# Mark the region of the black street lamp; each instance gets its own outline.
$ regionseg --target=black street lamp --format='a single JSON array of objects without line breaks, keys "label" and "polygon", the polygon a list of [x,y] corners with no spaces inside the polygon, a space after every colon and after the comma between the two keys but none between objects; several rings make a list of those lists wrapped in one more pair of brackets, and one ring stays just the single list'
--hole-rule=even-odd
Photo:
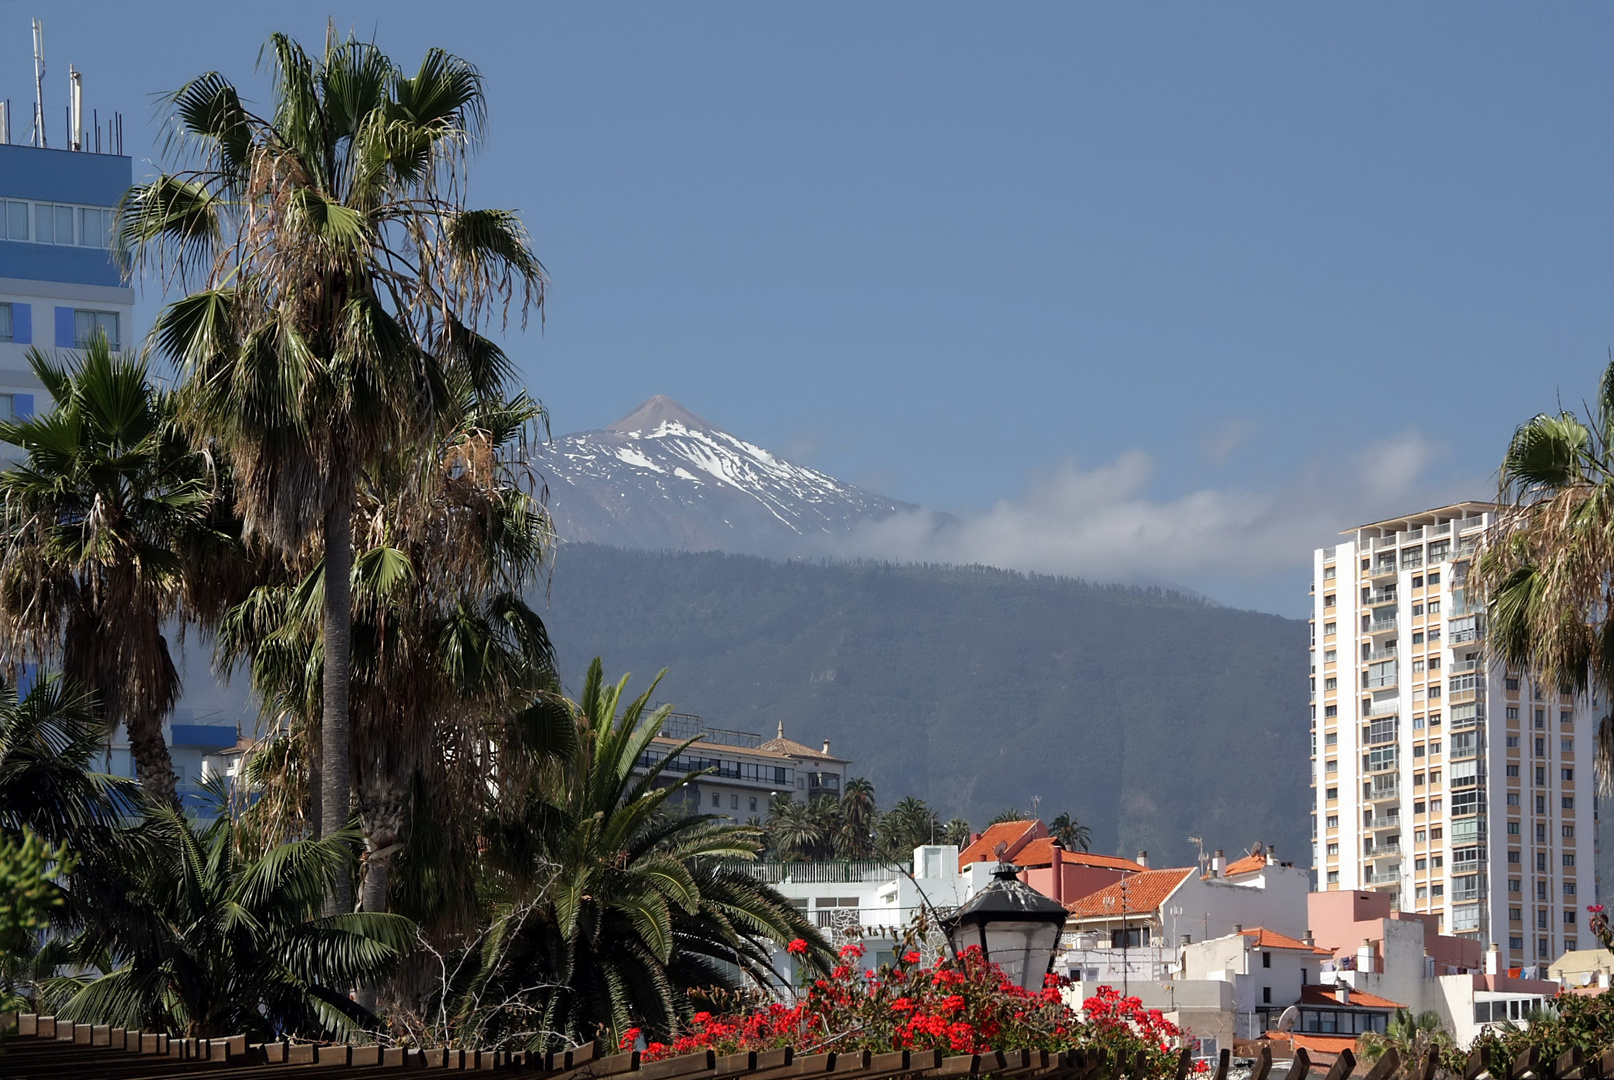
[{"label": "black street lamp", "polygon": [[1002,862],[994,873],[994,881],[945,920],[943,924],[955,954],[977,945],[987,959],[996,964],[1011,981],[1030,991],[1041,990],[1045,975],[1051,970],[1058,941],[1069,914],[1064,906],[1018,880],[1019,868]]}]

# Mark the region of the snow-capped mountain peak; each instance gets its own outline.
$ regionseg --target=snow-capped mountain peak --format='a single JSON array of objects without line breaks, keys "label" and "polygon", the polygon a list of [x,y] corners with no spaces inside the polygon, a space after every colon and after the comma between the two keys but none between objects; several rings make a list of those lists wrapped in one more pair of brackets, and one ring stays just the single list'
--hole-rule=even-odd
[{"label": "snow-capped mountain peak", "polygon": [[605,429],[558,437],[537,458],[550,486],[550,509],[562,540],[588,540],[629,547],[694,550],[712,549],[778,556],[820,553],[863,521],[881,518],[912,507],[844,483],[824,473],[789,462],[712,424],[671,398],[657,394]]}]

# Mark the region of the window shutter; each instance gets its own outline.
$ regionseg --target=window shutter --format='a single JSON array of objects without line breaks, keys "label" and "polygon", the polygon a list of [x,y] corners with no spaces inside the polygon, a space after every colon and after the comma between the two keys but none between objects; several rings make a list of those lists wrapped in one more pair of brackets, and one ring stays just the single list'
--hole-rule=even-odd
[{"label": "window shutter", "polygon": [[59,348],[72,348],[74,344],[74,308],[57,306],[55,310],[55,345]]},{"label": "window shutter", "polygon": [[17,302],[12,304],[12,320],[13,342],[19,344],[32,344],[31,314],[32,305],[25,303]]}]

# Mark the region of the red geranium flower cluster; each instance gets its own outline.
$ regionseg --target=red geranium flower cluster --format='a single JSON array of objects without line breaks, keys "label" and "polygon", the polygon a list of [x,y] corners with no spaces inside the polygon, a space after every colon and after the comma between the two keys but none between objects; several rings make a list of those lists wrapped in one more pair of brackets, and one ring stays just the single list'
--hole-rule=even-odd
[{"label": "red geranium flower cluster", "polygon": [[[978,1053],[993,1049],[1046,1049],[1052,1051],[1102,1046],[1114,1054],[1148,1052],[1164,1070],[1169,1067],[1170,1042],[1182,1033],[1156,1010],[1144,1010],[1136,997],[1124,997],[1104,986],[1077,1011],[1066,1000],[1068,981],[1049,974],[1041,991],[1027,991],[1012,982],[975,947],[925,966],[916,951],[904,951],[897,962],[876,972],[859,969],[866,950],[859,944],[842,948],[839,963],[827,977],[813,980],[795,1006],[775,1003],[727,1017],[698,1012],[672,1040],[644,1046],[645,1061],[710,1049],[725,1053],[792,1046],[801,1054],[831,1049],[940,1050],[947,1054]],[[637,1045],[641,1033],[636,1028],[623,1035],[623,1049]]]}]

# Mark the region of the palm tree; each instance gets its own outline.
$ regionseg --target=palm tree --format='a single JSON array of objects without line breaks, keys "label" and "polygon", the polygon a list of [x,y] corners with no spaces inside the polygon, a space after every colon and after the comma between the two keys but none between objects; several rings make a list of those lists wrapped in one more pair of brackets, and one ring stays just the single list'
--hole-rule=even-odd
[{"label": "palm tree", "polygon": [[167,807],[153,806],[142,825],[106,854],[101,874],[90,884],[71,882],[69,903],[85,925],[68,950],[82,964],[104,966],[102,973],[47,981],[44,992],[61,1018],[205,1038],[244,1034],[255,1039],[349,1033],[374,1021],[337,989],[386,975],[415,940],[414,926],[400,915],[352,913],[321,917],[317,913],[331,882],[351,856],[354,833],[289,842],[249,861],[236,853],[233,821],[226,815],[200,828]]},{"label": "palm tree", "polygon": [[0,835],[16,838],[29,830],[52,842],[68,841],[82,847],[87,833],[111,827],[130,802],[127,782],[91,770],[92,759],[105,748],[102,724],[85,696],[72,691],[59,676],[51,675],[36,681],[25,698],[19,699],[14,686],[0,682]]},{"label": "palm tree", "polygon": [[972,827],[969,821],[961,817],[955,817],[944,824],[941,831],[941,842],[955,846],[961,849],[969,843],[972,832]]},{"label": "palm tree", "polygon": [[180,679],[171,655],[164,625],[177,617],[209,622],[220,612],[228,590],[245,573],[223,567],[231,542],[216,520],[213,487],[207,462],[185,439],[175,423],[172,395],[153,389],[144,360],[113,354],[104,337],[96,337],[79,356],[56,361],[31,348],[27,361],[56,403],[54,411],[0,424],[0,438],[23,449],[25,460],[0,474],[0,512],[3,516],[4,546],[0,553],[0,638],[14,660],[55,661],[72,681],[91,690],[108,727],[125,726],[138,780],[151,797],[177,805],[173,769],[161,726],[180,693]]},{"label": "palm tree", "polygon": [[1456,1047],[1455,1039],[1445,1027],[1439,1014],[1432,1010],[1413,1015],[1409,1010],[1399,1009],[1389,1022],[1385,1033],[1366,1032],[1360,1038],[1364,1060],[1371,1063],[1379,1060],[1388,1049],[1395,1049],[1400,1064],[1395,1075],[1405,1077],[1414,1076],[1431,1052],[1443,1056]]},{"label": "palm tree", "polygon": [[1029,820],[1030,816],[1027,812],[1017,807],[1006,807],[995,815],[988,824],[995,824],[1024,821]]},{"label": "palm tree", "polygon": [[[1568,412],[1538,415],[1515,430],[1501,467],[1498,523],[1479,558],[1474,576],[1489,598],[1489,638],[1502,660],[1517,669],[1527,669],[1544,684],[1574,693],[1599,692],[1607,700],[1614,683],[1614,622],[1610,618],[1614,596],[1614,427],[1614,366],[1612,362],[1603,374],[1593,412],[1584,420]],[[1598,776],[1606,786],[1614,776],[1614,717],[1600,718],[1596,756]]]},{"label": "palm tree", "polygon": [[[133,268],[154,265],[198,288],[160,313],[153,338],[187,377],[188,405],[197,428],[216,435],[230,455],[246,536],[266,542],[307,569],[323,559],[320,829],[327,836],[347,825],[352,809],[349,714],[354,514],[364,473],[406,459],[455,419],[464,385],[479,399],[499,399],[512,368],[505,354],[478,332],[489,319],[541,308],[545,278],[518,217],[508,211],[469,209],[464,200],[465,161],[481,130],[486,108],[480,75],[468,62],[433,48],[411,76],[371,44],[338,38],[333,29],[317,58],[285,35],[273,35],[264,48],[272,63],[272,109],[266,118],[247,110],[233,84],[216,72],[197,77],[171,96],[175,143],[187,155],[180,170],[133,189],[119,208],[119,237]],[[345,873],[333,893],[333,907],[346,908],[351,893]]]},{"label": "palm tree", "polygon": [[[360,909],[386,910],[391,864],[405,848],[405,825],[415,793],[436,801],[435,821],[455,828],[467,853],[483,811],[488,737],[505,718],[555,686],[553,654],[543,623],[520,596],[548,551],[548,526],[541,508],[510,473],[523,431],[542,414],[526,397],[487,408],[468,407],[465,424],[426,458],[432,465],[373,470],[365,479],[357,518],[368,541],[355,565],[350,695],[357,804],[366,847]],[[297,717],[300,735],[317,724],[324,662],[318,597],[325,585],[318,569],[303,583],[261,587],[225,620],[218,651],[227,665],[244,659],[251,668],[253,686],[272,715]]]},{"label": "palm tree", "polygon": [[787,797],[770,806],[770,812],[765,828],[769,848],[778,856],[788,861],[817,861],[828,857],[833,852],[839,825],[826,810],[834,801],[823,797],[806,804]]},{"label": "palm tree", "polygon": [[1066,850],[1086,852],[1090,850],[1091,836],[1091,828],[1080,823],[1069,812],[1058,815],[1049,825],[1050,836],[1059,842]]},{"label": "palm tree", "polygon": [[936,842],[941,826],[937,814],[917,797],[909,796],[901,800],[881,818],[878,833],[879,847],[884,857],[904,862],[911,857],[914,848]]},{"label": "palm tree", "polygon": [[844,858],[859,859],[872,857],[875,850],[873,831],[878,813],[873,783],[862,776],[847,779],[840,801],[841,824],[835,839],[836,854]]},{"label": "palm tree", "polygon": [[[456,989],[457,1009],[486,1040],[508,1036],[505,1018],[476,1013],[474,1001],[540,1000],[538,1029],[544,1040],[566,1035],[586,1039],[635,1026],[663,1034],[692,1009],[687,991],[700,986],[737,991],[744,979],[768,986],[776,980],[768,962],[769,944],[808,940],[819,964],[831,955],[819,934],[784,898],[729,862],[754,860],[759,848],[758,831],[703,815],[671,812],[700,774],[674,775],[664,769],[688,744],[652,758],[652,746],[670,706],[647,711],[656,683],[632,701],[626,701],[627,678],[608,684],[596,657],[572,712],[577,740],[558,763],[535,761],[530,784],[506,794],[488,828],[489,858],[507,895],[494,914],[503,931],[472,979]],[[553,733],[544,733],[543,746],[553,747]]]}]

